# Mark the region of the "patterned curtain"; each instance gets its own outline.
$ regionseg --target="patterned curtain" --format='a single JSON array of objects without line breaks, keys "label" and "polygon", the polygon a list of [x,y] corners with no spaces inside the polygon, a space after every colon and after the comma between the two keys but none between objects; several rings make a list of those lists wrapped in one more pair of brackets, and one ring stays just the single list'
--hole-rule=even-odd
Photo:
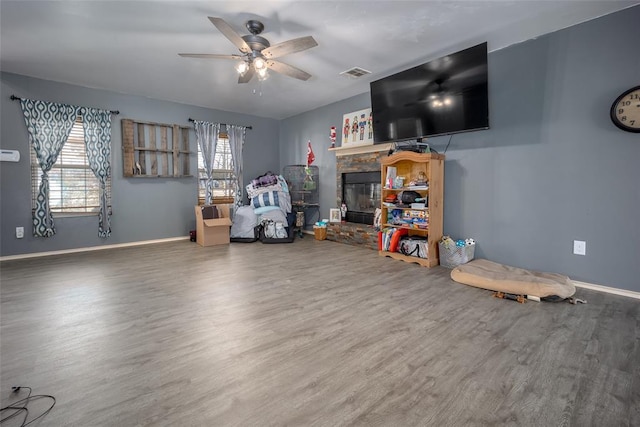
[{"label": "patterned curtain", "polygon": [[82,108],[84,136],[86,152],[90,167],[100,184],[100,203],[98,235],[102,238],[107,238],[111,235],[110,218],[110,202],[108,199],[107,184],[111,174],[110,160],[111,154],[111,112],[106,110],[102,110],[91,108]]},{"label": "patterned curtain", "polygon": [[227,130],[233,163],[234,173],[236,180],[235,205],[238,206],[242,206],[243,200],[243,145],[245,141],[246,127],[234,125],[227,125]]},{"label": "patterned curtain", "polygon": [[56,162],[58,156],[71,131],[76,118],[79,112],[79,107],[49,102],[25,99],[21,99],[21,105],[30,143],[36,154],[39,165],[42,170],[41,181],[33,215],[33,235],[37,237],[52,237],[55,233],[55,228],[49,202],[49,186],[48,173]]},{"label": "patterned curtain", "polygon": [[209,206],[212,202],[213,179],[212,174],[214,163],[215,154],[218,137],[220,130],[220,124],[200,121],[194,121],[194,125],[197,142],[199,145],[202,155],[207,179],[206,184],[206,191],[205,204]]}]

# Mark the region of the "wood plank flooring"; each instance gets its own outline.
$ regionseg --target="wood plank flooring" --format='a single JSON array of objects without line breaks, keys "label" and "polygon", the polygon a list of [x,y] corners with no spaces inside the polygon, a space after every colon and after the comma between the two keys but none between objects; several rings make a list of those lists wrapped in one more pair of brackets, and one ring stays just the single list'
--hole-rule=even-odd
[{"label": "wood plank flooring", "polygon": [[306,237],[291,244],[269,245],[258,243],[203,248],[186,241],[0,263],[1,306],[0,311],[0,395],[3,406],[15,398],[10,386],[23,385],[57,398],[56,406],[38,426],[476,426],[487,425],[540,426],[640,426],[640,302],[629,298],[579,289],[577,296],[588,299],[588,305],[528,302],[524,305],[491,297],[490,292],[458,284],[449,279],[449,270],[440,267],[429,269],[377,256],[375,251]]}]

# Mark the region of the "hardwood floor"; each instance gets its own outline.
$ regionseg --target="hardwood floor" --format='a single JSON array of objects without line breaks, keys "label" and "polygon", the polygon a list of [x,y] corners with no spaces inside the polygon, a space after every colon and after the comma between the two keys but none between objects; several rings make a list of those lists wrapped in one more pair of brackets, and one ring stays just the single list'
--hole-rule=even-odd
[{"label": "hardwood floor", "polygon": [[449,279],[449,270],[440,267],[429,269],[378,256],[374,251],[306,237],[291,244],[269,245],[258,243],[203,248],[187,241],[5,262],[1,264],[0,392],[3,406],[15,399],[11,385],[24,385],[57,398],[57,404],[39,426],[334,426],[338,425],[431,426],[508,425],[521,426],[640,426],[640,302],[629,298],[579,289],[577,296],[588,299],[588,305],[528,302],[524,305],[492,297],[490,292],[458,284]]}]

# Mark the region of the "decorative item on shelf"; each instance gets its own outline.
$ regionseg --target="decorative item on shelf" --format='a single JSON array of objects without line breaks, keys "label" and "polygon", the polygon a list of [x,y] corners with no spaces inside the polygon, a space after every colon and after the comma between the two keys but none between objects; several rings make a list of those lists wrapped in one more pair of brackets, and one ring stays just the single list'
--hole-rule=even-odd
[{"label": "decorative item on shelf", "polygon": [[341,218],[342,222],[346,222],[347,209],[347,205],[343,202],[341,205],[340,211],[341,213]]},{"label": "decorative item on shelf", "polygon": [[330,140],[331,144],[330,148],[335,148],[336,136],[336,127],[334,126],[333,125],[330,129]]},{"label": "decorative item on shelf", "polygon": [[338,208],[330,208],[329,222],[333,223],[337,223],[341,222],[341,210]]},{"label": "decorative item on shelf", "polygon": [[393,188],[398,189],[403,188],[404,186],[404,182],[405,178],[402,176],[397,176],[394,181],[393,186]]},{"label": "decorative item on shelf", "polygon": [[385,188],[390,189],[394,188],[394,182],[396,177],[397,171],[396,167],[390,166],[388,167],[387,168],[387,173],[385,179]]}]

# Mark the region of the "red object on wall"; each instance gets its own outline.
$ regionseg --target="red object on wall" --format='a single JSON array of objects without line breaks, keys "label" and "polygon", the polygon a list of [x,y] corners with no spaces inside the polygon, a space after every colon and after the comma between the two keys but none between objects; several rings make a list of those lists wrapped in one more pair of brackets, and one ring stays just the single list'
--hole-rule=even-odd
[{"label": "red object on wall", "polygon": [[310,141],[308,141],[307,160],[307,166],[310,166],[313,162],[315,160],[315,156],[312,149]]}]

